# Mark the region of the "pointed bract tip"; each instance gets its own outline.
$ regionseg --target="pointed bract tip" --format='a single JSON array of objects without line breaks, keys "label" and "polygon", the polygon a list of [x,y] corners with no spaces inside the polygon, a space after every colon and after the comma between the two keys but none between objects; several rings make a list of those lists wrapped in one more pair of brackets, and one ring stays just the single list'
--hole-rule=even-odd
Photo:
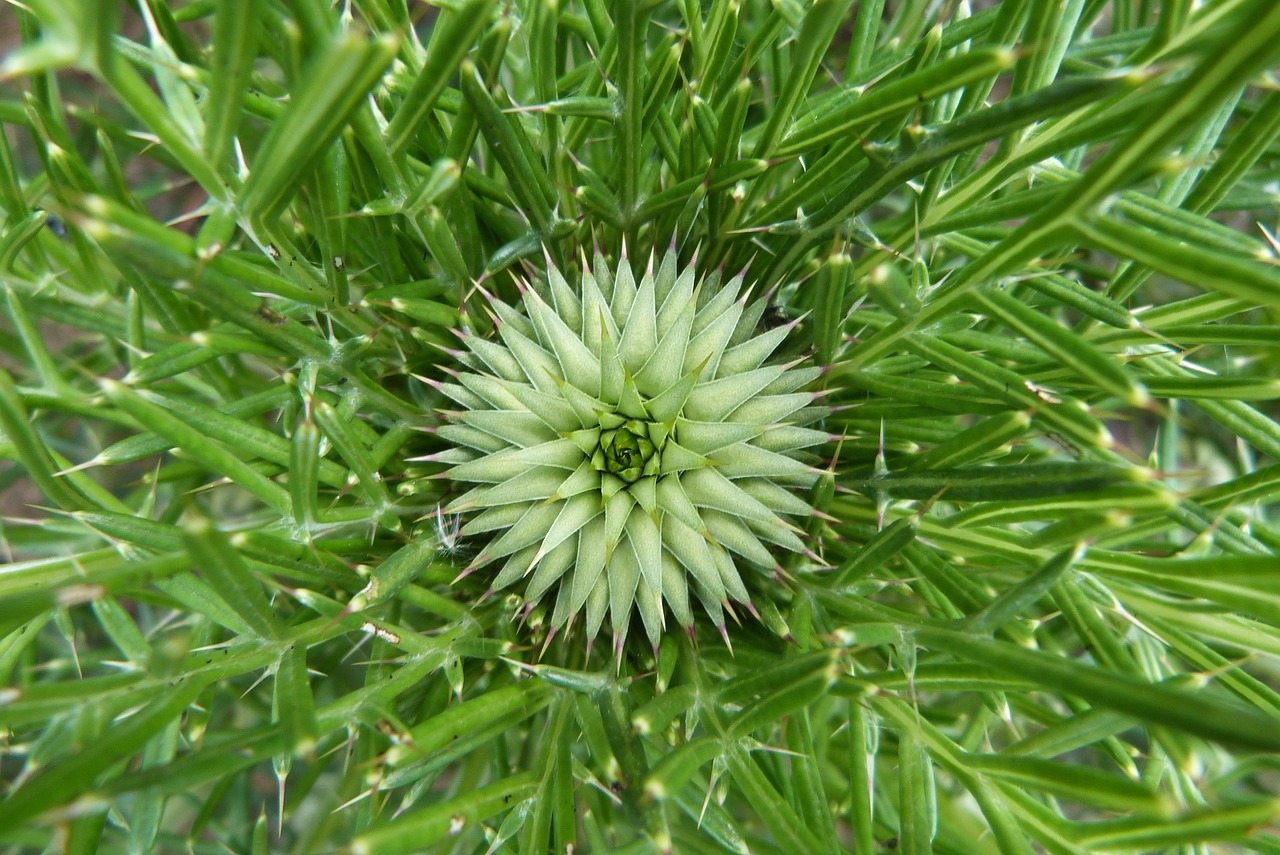
[{"label": "pointed bract tip", "polygon": [[724,623],[717,624],[717,629],[723,640],[726,647],[732,656],[734,653],[727,629]]},{"label": "pointed bract tip", "polygon": [[552,626],[549,629],[545,640],[539,651],[538,656],[539,661],[544,656],[549,646],[558,633],[557,627]]},{"label": "pointed bract tip", "polygon": [[441,381],[435,380],[437,379],[427,377],[423,375],[413,374],[412,376],[421,381],[433,387],[434,389],[439,390],[442,385]]},{"label": "pointed bract tip", "polygon": [[[479,564],[474,563],[463,569],[452,581],[450,585],[457,585],[462,580],[474,572],[479,569]],[[486,592],[485,597],[489,594],[491,590]]]}]

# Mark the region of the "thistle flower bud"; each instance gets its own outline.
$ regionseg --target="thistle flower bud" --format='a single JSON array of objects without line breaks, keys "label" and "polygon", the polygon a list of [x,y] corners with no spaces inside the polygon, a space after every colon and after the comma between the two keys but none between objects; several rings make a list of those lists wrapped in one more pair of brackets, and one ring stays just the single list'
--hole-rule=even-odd
[{"label": "thistle flower bud", "polygon": [[450,478],[478,485],[453,501],[446,513],[480,511],[461,528],[463,536],[494,534],[465,574],[493,562],[504,562],[490,586],[496,591],[523,582],[523,597],[532,605],[555,596],[549,626],[557,631],[584,610],[588,637],[598,634],[607,612],[616,637],[625,638],[634,607],[638,609],[648,638],[657,644],[668,610],[684,628],[693,625],[691,594],[720,628],[729,601],[751,604],[740,570],[753,566],[768,580],[777,564],[776,548],[806,555],[806,547],[786,517],[808,515],[813,510],[792,488],[809,488],[817,476],[796,452],[828,441],[828,434],[804,426],[821,415],[810,393],[797,391],[817,377],[818,369],[768,362],[791,327],[755,333],[757,313],[747,309],[741,274],[716,290],[698,287],[692,267],[680,271],[673,251],[637,282],[625,261],[613,272],[598,256],[593,270],[584,267],[579,293],[552,266],[545,297],[537,288],[523,288],[521,308],[492,300],[500,343],[477,336],[464,336],[466,370],[439,388],[462,406],[437,433],[456,446]]}]

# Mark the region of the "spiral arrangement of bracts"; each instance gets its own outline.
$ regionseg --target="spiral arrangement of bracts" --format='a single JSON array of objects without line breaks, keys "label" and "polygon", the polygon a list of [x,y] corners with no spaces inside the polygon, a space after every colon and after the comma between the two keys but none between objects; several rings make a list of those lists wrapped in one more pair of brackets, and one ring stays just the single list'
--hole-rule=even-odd
[{"label": "spiral arrangement of bracts", "polygon": [[725,613],[735,602],[753,610],[740,568],[757,568],[770,576],[781,569],[774,553],[779,549],[813,556],[787,516],[808,516],[813,510],[794,490],[811,486],[818,474],[806,449],[829,441],[828,433],[808,427],[827,412],[814,404],[819,393],[800,391],[822,374],[820,368],[768,362],[795,322],[757,333],[766,298],[749,303],[741,274],[723,284],[716,273],[698,282],[693,264],[681,271],[672,250],[636,282],[624,252],[615,272],[598,254],[591,268],[584,259],[579,292],[548,262],[547,284],[521,285],[523,309],[490,298],[499,341],[460,332],[466,350],[455,354],[469,370],[453,372],[454,382],[432,383],[460,406],[437,432],[456,447],[432,459],[454,465],[447,475],[454,481],[478,484],[446,507],[451,514],[479,511],[461,529],[463,536],[491,535],[463,575],[500,560],[505,561],[489,587],[496,591],[525,580],[522,595],[532,608],[556,591],[550,618],[552,634],[584,612],[587,636],[595,638],[608,612],[617,647],[625,639],[634,606],[652,643],[658,643],[668,610],[682,627],[692,627],[694,597],[724,634]]}]

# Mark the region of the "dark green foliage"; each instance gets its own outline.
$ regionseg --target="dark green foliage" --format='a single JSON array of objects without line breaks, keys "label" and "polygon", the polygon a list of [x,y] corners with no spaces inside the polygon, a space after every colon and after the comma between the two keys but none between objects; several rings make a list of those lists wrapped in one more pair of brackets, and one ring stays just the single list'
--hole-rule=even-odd
[{"label": "dark green foliage", "polygon": [[[0,852],[772,852],[1045,853],[1278,851],[1275,754],[1280,750],[1280,525],[1278,212],[1280,8],[1273,0],[1088,0],[728,2],[416,0],[27,0],[0,13],[19,37],[0,64],[0,687]],[[670,247],[704,274],[701,301],[745,267],[756,288],[745,334],[793,323],[784,355],[817,354],[830,444],[820,449],[807,556],[778,549],[779,568],[749,574],[755,609],[666,631],[655,650],[638,633],[617,651],[565,631],[466,568],[484,539],[458,540],[436,427],[459,356],[453,328],[489,335],[491,294],[518,302],[517,275],[537,281],[548,260],[571,272],[595,251],[638,272]]]}]

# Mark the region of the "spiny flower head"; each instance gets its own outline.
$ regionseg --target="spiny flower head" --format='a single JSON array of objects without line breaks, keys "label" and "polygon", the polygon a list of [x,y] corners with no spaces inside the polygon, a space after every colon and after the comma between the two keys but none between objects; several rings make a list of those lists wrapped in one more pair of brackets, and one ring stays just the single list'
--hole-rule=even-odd
[{"label": "spiny flower head", "polygon": [[722,285],[716,276],[698,284],[692,265],[680,272],[674,250],[636,282],[624,252],[615,272],[597,255],[593,270],[584,263],[578,293],[549,261],[546,293],[522,284],[523,310],[491,298],[499,341],[463,333],[465,370],[437,387],[462,406],[438,432],[457,447],[435,458],[453,465],[451,479],[479,484],[451,503],[448,513],[479,511],[462,529],[463,535],[494,535],[463,575],[497,561],[505,562],[490,586],[495,591],[524,580],[523,597],[531,606],[555,594],[550,625],[554,633],[584,610],[588,637],[594,638],[608,613],[619,649],[636,606],[649,639],[656,645],[668,610],[683,627],[693,626],[692,598],[700,602],[723,634],[725,609],[733,601],[753,608],[739,568],[778,569],[773,547],[811,555],[787,518],[813,512],[790,488],[810,486],[817,475],[800,450],[826,442],[829,434],[804,426],[822,416],[811,392],[801,391],[821,370],[768,361],[794,324],[756,334],[765,299],[748,306],[741,275]]}]

